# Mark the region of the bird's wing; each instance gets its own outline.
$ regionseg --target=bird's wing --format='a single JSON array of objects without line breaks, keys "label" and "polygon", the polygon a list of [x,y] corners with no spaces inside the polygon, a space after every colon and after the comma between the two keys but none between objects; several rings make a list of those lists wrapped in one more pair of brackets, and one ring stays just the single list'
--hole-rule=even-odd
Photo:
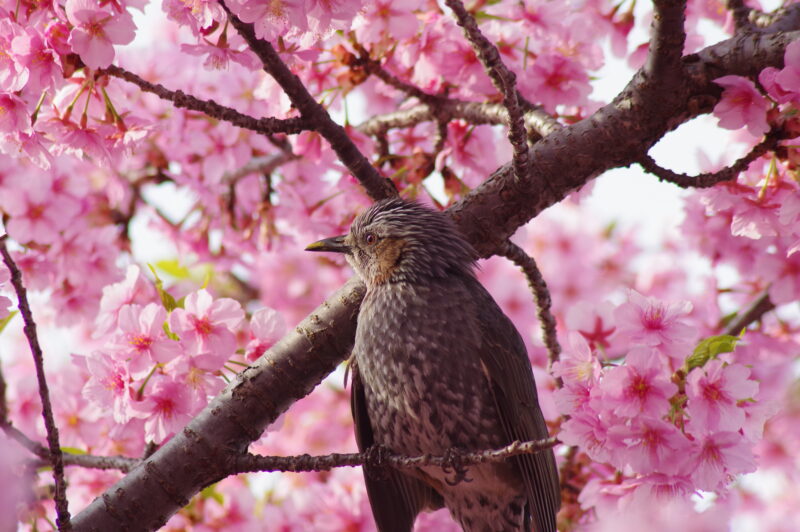
[{"label": "bird's wing", "polygon": [[[365,465],[363,469],[368,496],[378,530],[382,532],[411,532],[417,514],[423,510],[440,508],[443,504],[441,496],[430,487],[419,480],[390,467],[375,472]],[[350,367],[352,374],[351,406],[355,427],[355,435],[359,450],[364,451],[375,443],[371,426],[368,416],[364,387],[359,375],[357,367],[353,360]]]},{"label": "bird's wing", "polygon": [[[481,361],[490,385],[497,409],[509,443],[515,440],[523,441],[548,438],[548,431],[539,404],[531,366],[524,343],[512,322],[501,310],[486,290],[475,280],[473,293],[478,305],[477,312],[482,334]],[[532,455],[528,454],[514,457],[510,460],[516,463],[523,477],[536,532],[556,532],[555,516],[560,506],[560,494],[558,472],[552,450],[548,449]]]}]

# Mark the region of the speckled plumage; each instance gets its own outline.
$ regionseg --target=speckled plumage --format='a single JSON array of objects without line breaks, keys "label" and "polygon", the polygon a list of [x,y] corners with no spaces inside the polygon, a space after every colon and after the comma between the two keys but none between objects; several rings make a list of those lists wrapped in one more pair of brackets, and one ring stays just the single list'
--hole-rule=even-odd
[{"label": "speckled plumage", "polygon": [[[357,440],[362,450],[377,442],[402,455],[441,454],[452,447],[467,451],[499,447],[516,440],[539,439],[548,435],[537,400],[534,381],[525,348],[517,331],[472,273],[476,255],[446,215],[400,199],[379,201],[354,221],[349,234],[308,246],[310,250],[343,252],[364,281],[368,289],[359,313],[354,350],[353,392],[352,401]],[[438,466],[376,474],[365,468],[365,479],[375,519],[381,531],[410,531],[418,512],[445,506],[466,531],[534,530],[538,532],[554,532],[559,499],[558,480],[552,450],[533,455],[469,467],[466,481],[456,483]]]}]

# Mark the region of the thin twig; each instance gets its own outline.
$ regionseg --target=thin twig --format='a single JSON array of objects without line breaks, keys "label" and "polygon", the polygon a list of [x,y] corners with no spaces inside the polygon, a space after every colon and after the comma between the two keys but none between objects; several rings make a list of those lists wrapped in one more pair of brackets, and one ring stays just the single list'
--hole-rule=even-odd
[{"label": "thin twig", "polygon": [[39,342],[36,327],[28,301],[26,289],[22,282],[21,272],[12,258],[6,246],[7,234],[0,238],[0,252],[3,256],[3,260],[11,275],[11,282],[14,287],[18,300],[18,307],[25,323],[23,329],[31,350],[36,370],[40,398],[42,403],[43,415],[55,484],[55,493],[54,497],[57,513],[57,523],[59,530],[72,530],[66,492],[62,451],[60,447],[58,431],[54,419],[47,380],[44,372],[43,355]]},{"label": "thin twig", "polygon": [[526,131],[523,115],[516,88],[516,75],[503,62],[496,46],[487,39],[481,32],[474,17],[468,12],[460,0],[445,0],[446,5],[454,12],[458,25],[462,27],[466,37],[472,46],[494,85],[503,94],[503,104],[508,113],[508,137],[513,149],[513,164],[515,176],[519,180],[529,173],[530,162]]},{"label": "thin twig", "polygon": [[263,471],[301,472],[327,471],[337,467],[352,467],[366,464],[376,467],[390,466],[402,469],[412,469],[425,466],[435,466],[450,469],[481,463],[503,461],[510,457],[523,454],[532,454],[555,446],[560,443],[555,437],[540,440],[523,442],[516,441],[502,448],[472,452],[465,452],[454,450],[444,455],[434,455],[428,454],[410,457],[392,454],[384,448],[371,448],[362,453],[339,453],[317,456],[305,455],[281,457],[246,454],[236,459],[234,469],[236,473]]},{"label": "thin twig", "polygon": [[[417,105],[410,108],[373,117],[360,124],[357,129],[366,135],[376,135],[392,129],[409,127],[426,122],[459,119],[474,125],[489,124],[508,124],[508,111],[502,104],[482,102],[471,102],[453,99],[441,99],[434,108],[426,104]],[[524,118],[526,127],[537,133],[541,137],[545,137],[551,133],[563,128],[563,125],[545,112],[539,107],[534,107],[525,111]]]},{"label": "thin twig", "polygon": [[[552,302],[550,293],[545,281],[534,259],[520,247],[507,239],[498,254],[507,258],[522,269],[534,294],[538,310],[538,316],[542,330],[544,343],[548,351],[548,370],[552,369],[553,364],[559,360],[561,348],[557,338],[556,321],[551,311]],[[558,377],[555,382],[559,388],[563,386],[562,378]]]},{"label": "thin twig", "polygon": [[738,336],[742,330],[749,326],[750,324],[760,320],[763,315],[775,309],[775,305],[770,299],[768,291],[766,289],[751,305],[750,307],[741,314],[732,322],[726,327],[725,334],[733,336]]},{"label": "thin twig", "polygon": [[273,172],[280,166],[292,160],[298,159],[297,155],[290,152],[279,152],[272,154],[253,158],[241,167],[232,171],[227,172],[222,176],[221,181],[223,183],[235,184],[238,180],[247,175],[255,173],[263,173],[268,174]]},{"label": "thin twig", "polygon": [[[63,452],[63,465],[68,466],[77,466],[94,469],[129,471],[141,463],[139,459],[122,456],[101,456],[86,454],[75,454]],[[29,438],[9,423],[0,423],[0,428],[9,437],[36,456],[42,460],[36,466],[47,465],[51,463],[52,457],[48,448]]]},{"label": "thin twig", "polygon": [[253,25],[242,21],[230,11],[224,1],[220,0],[220,4],[226,12],[231,23],[262,62],[265,71],[271,75],[284,91],[307,124],[322,135],[329,143],[341,161],[362,185],[373,200],[396,196],[397,192],[391,180],[384,178],[362,153],[349,137],[343,127],[335,122],[324,107],[315,100],[301,81],[289,68],[269,42],[256,37]]},{"label": "thin twig", "polygon": [[428,93],[416,86],[402,80],[387,70],[379,61],[372,58],[367,50],[359,43],[353,41],[353,46],[359,54],[350,66],[356,66],[362,68],[368,73],[374,75],[386,84],[401,91],[409,96],[416,98],[424,103],[435,104],[445,97]]},{"label": "thin twig", "polygon": [[781,137],[780,131],[773,130],[747,154],[737,160],[730,166],[716,172],[704,173],[694,176],[675,172],[660,166],[647,153],[638,161],[644,170],[655,175],[661,180],[673,183],[683,188],[709,188],[721,182],[735,179],[742,171],[746,170],[750,163],[776,147]]},{"label": "thin twig", "polygon": [[149,82],[135,74],[115,65],[111,65],[101,72],[122,79],[138,86],[141,90],[154,94],[162,99],[172,102],[175,107],[201,112],[211,117],[228,122],[239,127],[257,132],[266,135],[271,135],[276,133],[295,134],[311,128],[302,117],[279,119],[270,117],[257,119],[239,112],[234,109],[220,105],[212,100],[202,100],[178,90],[174,91],[167,89],[163,85]]}]

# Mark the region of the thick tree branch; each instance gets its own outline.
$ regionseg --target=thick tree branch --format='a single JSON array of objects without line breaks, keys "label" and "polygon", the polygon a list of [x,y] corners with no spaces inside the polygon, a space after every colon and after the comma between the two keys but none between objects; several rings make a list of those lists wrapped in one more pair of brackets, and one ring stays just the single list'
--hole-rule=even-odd
[{"label": "thick tree branch", "polygon": [[679,103],[674,106],[663,106],[665,96],[659,86],[651,84],[641,72],[637,73],[620,95],[588,118],[552,133],[539,141],[531,149],[531,172],[522,182],[515,182],[511,165],[507,163],[450,209],[454,218],[481,256],[488,257],[519,227],[548,207],[609,169],[632,165],[665,134],[691,118],[710,111],[719,99],[722,90],[712,81],[722,75],[735,74],[753,78],[766,66],[782,67],[785,47],[800,36],[800,30],[787,33],[750,33],[733,37],[683,59],[686,78]]},{"label": "thick tree branch", "polygon": [[373,200],[396,196],[397,192],[391,181],[385,178],[374,168],[349,137],[342,126],[334,122],[325,108],[315,100],[297,76],[293,74],[270,43],[256,37],[253,25],[243,22],[230,11],[225,3],[219,2],[228,15],[230,23],[240,34],[263,63],[265,71],[272,76],[281,87],[309,126],[318,132],[327,140],[342,162],[359,181]]},{"label": "thick tree branch", "polygon": [[41,401],[44,421],[49,449],[50,464],[52,465],[55,485],[55,493],[54,497],[57,513],[57,523],[59,530],[72,530],[66,495],[66,489],[62,451],[59,442],[58,428],[55,423],[50,398],[49,388],[44,370],[43,355],[38,338],[37,329],[27,297],[27,291],[22,281],[22,274],[10,254],[6,246],[7,234],[0,238],[0,250],[3,260],[11,275],[11,281],[18,299],[18,306],[24,322],[23,330],[31,350],[36,371],[38,388]]},{"label": "thick tree branch", "polygon": [[454,12],[458,25],[462,27],[466,37],[472,46],[494,85],[503,95],[503,103],[508,115],[507,123],[509,128],[508,137],[513,149],[513,167],[516,178],[520,179],[528,173],[529,163],[527,136],[522,112],[516,88],[516,76],[503,62],[496,46],[487,39],[481,32],[475,19],[466,9],[460,0],[445,0],[445,4]]},{"label": "thick tree branch", "polygon": [[100,72],[122,79],[138,86],[141,90],[154,94],[163,100],[170,101],[176,107],[200,112],[214,118],[228,122],[239,127],[267,135],[278,133],[293,134],[299,133],[311,128],[302,117],[285,119],[269,118],[257,119],[221,105],[212,100],[202,100],[178,90],[172,91],[159,84],[149,82],[135,74],[115,65],[111,65]]},{"label": "thick tree branch", "polygon": [[655,83],[662,83],[673,86],[681,82],[682,75],[681,60],[686,36],[684,25],[686,0],[654,0],[654,11],[651,29],[652,34],[649,45],[649,54],[643,71],[650,76]]}]

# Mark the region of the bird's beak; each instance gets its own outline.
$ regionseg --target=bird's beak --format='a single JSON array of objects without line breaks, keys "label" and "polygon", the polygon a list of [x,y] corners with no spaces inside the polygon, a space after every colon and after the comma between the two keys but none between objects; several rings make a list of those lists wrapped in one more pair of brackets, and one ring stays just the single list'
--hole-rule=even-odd
[{"label": "bird's beak", "polygon": [[312,243],[305,248],[306,251],[313,251],[336,252],[348,254],[350,251],[350,246],[345,243],[345,235],[338,236],[325,239]]}]

